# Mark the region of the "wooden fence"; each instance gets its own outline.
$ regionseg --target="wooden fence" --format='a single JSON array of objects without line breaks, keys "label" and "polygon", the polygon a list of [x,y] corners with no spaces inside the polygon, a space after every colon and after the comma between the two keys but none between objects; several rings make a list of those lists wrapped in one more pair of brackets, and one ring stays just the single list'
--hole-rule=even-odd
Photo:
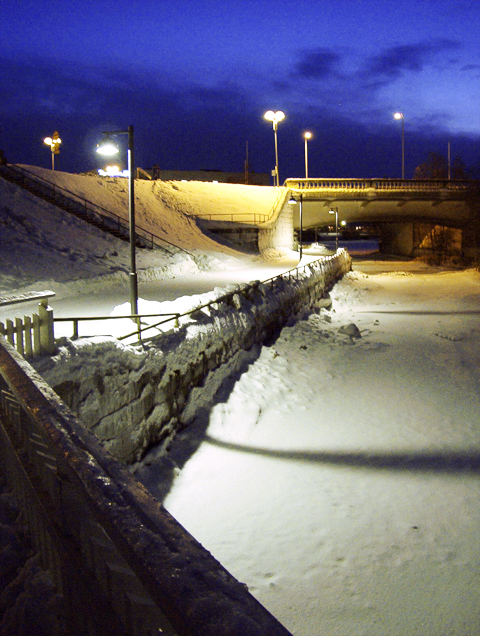
[{"label": "wooden fence", "polygon": [[39,300],[38,311],[31,316],[17,317],[12,320],[8,318],[4,322],[0,322],[0,333],[24,358],[28,359],[42,355],[55,353],[54,326],[53,310],[48,305],[48,299],[56,294],[49,290],[41,292],[31,292],[21,295],[0,297],[0,307]]}]

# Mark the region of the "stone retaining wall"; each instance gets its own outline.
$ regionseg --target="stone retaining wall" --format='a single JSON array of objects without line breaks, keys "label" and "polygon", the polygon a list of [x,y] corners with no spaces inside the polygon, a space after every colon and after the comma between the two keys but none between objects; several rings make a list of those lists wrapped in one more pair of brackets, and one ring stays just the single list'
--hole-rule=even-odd
[{"label": "stone retaining wall", "polygon": [[210,394],[215,383],[215,374],[222,378],[238,371],[240,357],[249,351],[254,358],[257,354],[255,346],[272,339],[289,320],[315,309],[336,281],[350,270],[351,260],[346,251],[340,250],[336,256],[328,257],[305,266],[286,278],[279,277],[267,283],[256,282],[238,286],[235,291],[182,320],[179,328],[155,337],[136,347],[123,345],[113,338],[98,338],[61,341],[58,355],[34,360],[33,366],[81,420],[119,460],[130,463],[140,460],[149,448],[162,442],[166,443],[178,430],[187,424],[195,409],[195,401],[200,402],[208,380]]}]

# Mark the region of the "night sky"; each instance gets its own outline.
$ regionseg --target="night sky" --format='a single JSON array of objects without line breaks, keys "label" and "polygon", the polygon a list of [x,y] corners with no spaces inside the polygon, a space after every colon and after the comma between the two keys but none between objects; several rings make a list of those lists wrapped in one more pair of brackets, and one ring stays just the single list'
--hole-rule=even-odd
[{"label": "night sky", "polygon": [[280,180],[305,176],[303,131],[313,132],[309,146],[309,177],[401,177],[401,122],[392,117],[397,110],[405,115],[405,176],[411,179],[415,168],[432,151],[446,156],[450,141],[452,159],[459,155],[480,179],[480,0],[73,0],[0,0],[0,148],[10,162],[51,167],[51,153],[42,140],[57,130],[63,140],[57,168],[75,173],[105,166],[94,150],[102,131],[124,129],[134,124],[136,165],[147,169],[158,163],[161,169],[243,171],[248,141],[250,168],[257,172],[270,172],[275,165],[273,125],[262,118],[265,110],[284,110],[286,118],[278,127]]}]

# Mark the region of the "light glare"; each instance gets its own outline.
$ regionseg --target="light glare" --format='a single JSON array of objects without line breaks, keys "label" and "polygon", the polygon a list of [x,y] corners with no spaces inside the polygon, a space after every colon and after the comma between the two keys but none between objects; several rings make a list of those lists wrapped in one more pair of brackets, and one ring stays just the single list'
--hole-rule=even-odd
[{"label": "light glare", "polygon": [[264,114],[264,118],[269,121],[271,121],[275,124],[281,121],[285,118],[285,113],[282,111],[277,111],[275,112],[271,110],[269,110]]},{"label": "light glare", "polygon": [[112,156],[118,154],[119,150],[115,143],[111,139],[107,139],[96,146],[96,152],[102,155],[107,156]]}]

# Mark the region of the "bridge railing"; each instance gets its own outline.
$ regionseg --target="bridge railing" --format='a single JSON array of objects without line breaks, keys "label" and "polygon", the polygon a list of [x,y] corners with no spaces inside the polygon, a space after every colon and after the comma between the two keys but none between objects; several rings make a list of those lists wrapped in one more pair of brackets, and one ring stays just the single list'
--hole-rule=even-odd
[{"label": "bridge railing", "polygon": [[387,179],[380,179],[376,178],[368,179],[344,178],[319,178],[317,179],[287,179],[284,184],[288,189],[303,190],[316,190],[320,189],[335,190],[365,190],[369,189],[380,190],[421,191],[430,191],[446,189],[449,190],[480,190],[480,181],[476,180],[441,180],[433,179],[429,180]]},{"label": "bridge railing", "polygon": [[57,591],[64,599],[65,625],[59,625],[58,633],[67,633],[73,636],[149,636],[164,634],[171,636],[262,636],[291,636],[289,632],[181,526],[121,463],[117,461],[79,421],[12,346],[0,338],[0,453],[2,472],[11,486],[41,560],[42,567],[50,572]]}]

